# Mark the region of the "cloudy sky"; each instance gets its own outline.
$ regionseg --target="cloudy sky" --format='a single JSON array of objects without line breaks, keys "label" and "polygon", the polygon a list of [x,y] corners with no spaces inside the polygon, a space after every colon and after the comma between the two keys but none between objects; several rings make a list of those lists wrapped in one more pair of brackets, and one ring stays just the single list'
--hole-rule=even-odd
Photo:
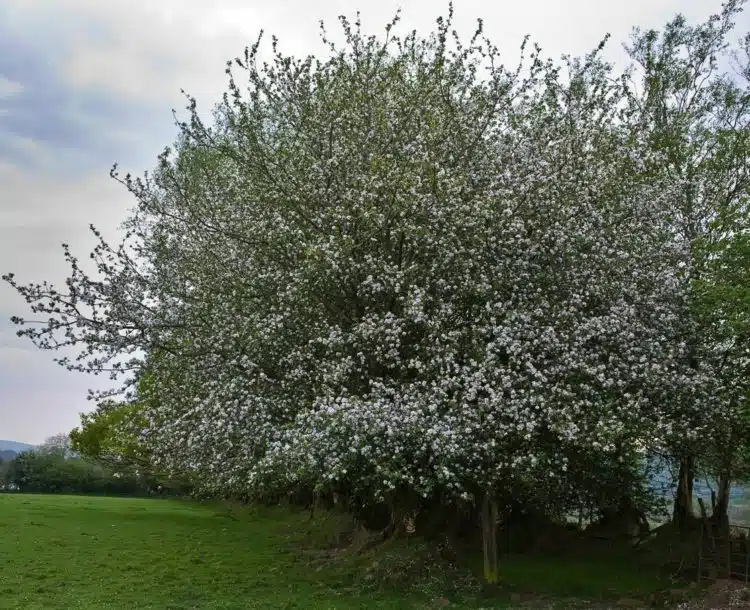
[{"label": "cloudy sky", "polygon": [[[85,259],[91,245],[87,227],[91,222],[112,236],[131,203],[127,193],[107,176],[114,161],[135,174],[153,166],[156,154],[174,137],[171,109],[184,106],[179,88],[187,89],[207,109],[224,89],[224,61],[238,55],[261,29],[278,36],[285,51],[297,54],[320,51],[318,21],[323,18],[333,29],[336,16],[361,11],[366,29],[378,31],[401,5],[403,26],[426,31],[448,3],[423,0],[277,0],[268,3],[257,0],[127,0],[0,0],[0,273],[15,272],[20,280],[62,280],[66,276],[59,244],[67,241]],[[621,3],[596,0],[459,0],[456,13],[458,30],[469,33],[477,16],[484,19],[487,33],[513,62],[523,35],[529,33],[551,55],[586,53],[606,32],[612,33],[611,59],[623,58],[620,47],[633,25],[657,28],[677,12],[699,21],[720,9],[721,0],[630,0]],[[0,438],[35,443],[78,424],[78,413],[93,407],[85,398],[93,379],[65,371],[52,362],[52,354],[40,352],[16,336],[8,317],[25,313],[25,303],[6,284],[0,285]],[[745,19],[738,30],[747,32],[750,20]]]}]

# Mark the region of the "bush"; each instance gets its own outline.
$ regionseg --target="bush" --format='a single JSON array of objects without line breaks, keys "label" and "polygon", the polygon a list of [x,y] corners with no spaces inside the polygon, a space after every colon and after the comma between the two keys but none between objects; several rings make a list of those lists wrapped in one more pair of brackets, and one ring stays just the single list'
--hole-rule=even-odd
[{"label": "bush", "polygon": [[179,486],[159,485],[134,473],[119,473],[92,461],[76,457],[66,458],[62,454],[27,451],[0,467],[2,487],[24,492],[59,493],[84,493],[131,496],[146,495],[157,491],[162,495],[175,495],[185,491]]}]

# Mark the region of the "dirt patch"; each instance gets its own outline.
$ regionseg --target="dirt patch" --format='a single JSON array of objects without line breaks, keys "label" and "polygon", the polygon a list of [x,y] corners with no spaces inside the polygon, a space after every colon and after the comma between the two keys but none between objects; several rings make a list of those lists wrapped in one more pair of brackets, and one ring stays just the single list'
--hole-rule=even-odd
[{"label": "dirt patch", "polygon": [[750,588],[743,583],[727,580],[721,580],[710,585],[701,599],[682,603],[677,606],[675,610],[723,610],[733,608],[750,609]]}]

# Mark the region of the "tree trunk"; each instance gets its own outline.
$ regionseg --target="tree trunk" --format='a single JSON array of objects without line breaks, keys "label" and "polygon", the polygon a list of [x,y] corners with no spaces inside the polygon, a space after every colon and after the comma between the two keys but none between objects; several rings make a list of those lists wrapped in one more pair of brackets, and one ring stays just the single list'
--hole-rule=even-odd
[{"label": "tree trunk", "polygon": [[678,485],[675,497],[672,522],[679,530],[684,531],[691,523],[694,519],[693,500],[693,483],[695,471],[695,460],[693,456],[682,456],[679,461]]},{"label": "tree trunk", "polygon": [[712,519],[717,527],[724,531],[729,528],[729,519],[728,514],[731,483],[731,478],[729,470],[725,469],[720,473],[716,504],[713,510]]},{"label": "tree trunk", "polygon": [[497,505],[491,493],[487,492],[483,499],[481,511],[481,518],[483,549],[484,563],[484,575],[485,583],[489,585],[495,585],[498,581],[498,560],[497,537],[497,526],[498,514]]}]

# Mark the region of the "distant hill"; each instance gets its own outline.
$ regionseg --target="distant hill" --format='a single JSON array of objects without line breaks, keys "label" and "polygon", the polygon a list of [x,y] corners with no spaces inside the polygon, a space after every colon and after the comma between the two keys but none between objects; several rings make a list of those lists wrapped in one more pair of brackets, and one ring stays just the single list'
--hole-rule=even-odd
[{"label": "distant hill", "polygon": [[4,440],[0,440],[0,452],[10,451],[16,453],[29,450],[34,448],[34,446],[26,443]]}]

